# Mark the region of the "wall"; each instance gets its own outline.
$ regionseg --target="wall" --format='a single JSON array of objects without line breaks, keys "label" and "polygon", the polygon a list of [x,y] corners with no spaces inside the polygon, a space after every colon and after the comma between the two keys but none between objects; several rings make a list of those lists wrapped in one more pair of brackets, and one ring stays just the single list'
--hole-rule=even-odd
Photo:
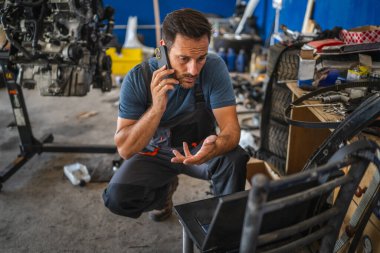
[{"label": "wall", "polygon": [[[161,23],[166,15],[171,11],[182,8],[193,8],[203,12],[217,15],[221,17],[230,17],[233,13],[236,1],[234,0],[161,0],[159,3]],[[129,0],[121,1],[103,0],[105,6],[110,4],[115,10],[115,25],[126,25],[128,21],[128,16],[138,16],[138,25],[155,25],[154,17],[153,0],[135,0],[133,1]],[[155,32],[154,27],[149,29],[138,29],[138,33],[143,35],[145,44],[152,47],[155,47]],[[114,34],[117,35],[119,43],[123,44],[125,37],[125,29],[115,29]]]},{"label": "wall", "polygon": [[[380,0],[315,0],[314,10],[312,17],[322,28],[323,30],[330,29],[336,26],[340,26],[346,29],[369,24],[380,25],[380,16],[378,12],[380,8]],[[305,12],[307,4],[307,0],[283,0],[283,7],[280,13],[280,24],[285,24],[290,30],[301,31]],[[261,20],[261,26],[260,35],[264,38],[268,37],[271,33],[272,27],[274,20],[274,15],[275,11],[272,7],[272,1],[264,0],[260,0],[260,7],[266,5],[266,10],[262,9],[260,10],[257,8],[254,14]]]},{"label": "wall", "polygon": [[[324,29],[330,29],[337,25],[347,29],[358,26],[370,24],[380,25],[380,16],[378,12],[380,9],[380,0],[315,0],[315,6],[312,18]],[[206,13],[211,13],[223,17],[228,17],[232,16],[234,11],[236,0],[159,0],[161,23],[167,13],[177,9],[187,7],[196,9]],[[116,25],[126,25],[129,16],[138,16],[138,25],[154,25],[154,21],[153,0],[130,0],[120,1],[104,0],[104,4],[113,6],[116,10],[115,17]],[[280,13],[280,24],[284,24],[290,29],[297,31],[301,30],[307,3],[307,0],[283,0],[283,7]],[[272,7],[272,0],[260,0],[254,14],[256,16],[259,27],[259,33],[265,40],[271,33],[274,20],[274,10]],[[144,36],[146,45],[155,47],[155,33],[154,28],[150,29],[139,29],[138,32]],[[125,36],[125,29],[116,29],[114,33],[118,36],[119,43],[123,44]]]}]

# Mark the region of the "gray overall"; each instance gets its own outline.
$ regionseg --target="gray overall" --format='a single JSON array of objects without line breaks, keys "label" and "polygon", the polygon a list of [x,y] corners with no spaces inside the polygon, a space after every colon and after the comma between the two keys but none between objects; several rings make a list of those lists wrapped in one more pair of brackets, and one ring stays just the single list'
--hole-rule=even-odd
[{"label": "gray overall", "polygon": [[188,142],[191,153],[195,154],[202,145],[202,140],[208,136],[215,133],[215,119],[210,109],[206,106],[200,84],[196,84],[195,100],[196,106],[194,111],[177,117],[164,124],[160,124],[149,144],[143,151],[124,161],[120,168],[116,171],[103,195],[104,204],[114,213],[134,218],[138,217],[144,212],[163,208],[167,198],[169,186],[178,174],[185,174],[197,178],[212,181],[213,191],[216,196],[228,194],[244,190],[246,175],[246,164],[249,158],[248,154],[239,146],[224,155],[216,157],[201,165],[187,165],[174,163],[170,161],[173,156],[172,149],[174,148],[182,152],[182,142]]}]

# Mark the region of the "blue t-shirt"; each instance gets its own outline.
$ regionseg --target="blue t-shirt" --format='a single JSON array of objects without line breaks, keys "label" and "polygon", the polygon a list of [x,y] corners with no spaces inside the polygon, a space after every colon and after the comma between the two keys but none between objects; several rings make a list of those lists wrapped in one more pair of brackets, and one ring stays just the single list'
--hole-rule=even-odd
[{"label": "blue t-shirt", "polygon": [[[175,89],[168,91],[168,103],[164,114],[161,120],[163,122],[170,120],[184,113],[193,111],[195,108],[195,103],[194,88],[201,83],[205,101],[210,109],[214,109],[234,105],[236,104],[235,97],[230,77],[226,66],[223,60],[217,54],[209,53],[206,58],[206,62],[198,78],[194,87],[190,89],[184,89],[179,85],[175,85]],[[137,65],[127,74],[123,81],[120,94],[119,113],[119,117],[127,119],[138,120],[147,109],[148,98],[147,93],[147,86],[145,85],[141,65]],[[150,58],[149,63],[152,73],[158,68],[157,62],[155,58]]]}]

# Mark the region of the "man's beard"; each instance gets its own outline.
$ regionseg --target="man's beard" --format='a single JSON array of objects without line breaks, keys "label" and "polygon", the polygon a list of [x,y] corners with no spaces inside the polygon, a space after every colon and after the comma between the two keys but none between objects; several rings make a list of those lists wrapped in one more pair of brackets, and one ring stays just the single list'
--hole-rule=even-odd
[{"label": "man's beard", "polygon": [[[181,87],[185,89],[192,89],[190,88],[194,87],[196,78],[199,76],[198,75],[194,76],[188,73],[184,73],[186,74],[183,74],[177,78],[179,81]],[[187,78],[193,78],[194,80],[193,82],[189,83],[190,82],[185,82],[186,77]]]}]

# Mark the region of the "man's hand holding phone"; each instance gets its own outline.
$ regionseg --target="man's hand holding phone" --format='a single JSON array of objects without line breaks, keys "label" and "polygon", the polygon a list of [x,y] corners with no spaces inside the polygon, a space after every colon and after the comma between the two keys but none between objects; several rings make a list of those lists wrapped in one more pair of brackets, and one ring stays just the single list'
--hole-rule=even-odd
[{"label": "man's hand holding phone", "polygon": [[166,46],[161,46],[155,50],[157,60],[160,68],[153,72],[151,85],[152,101],[152,109],[157,110],[162,113],[166,110],[167,100],[167,90],[173,90],[175,85],[179,84],[178,80],[174,79],[174,69],[172,69],[169,60]]},{"label": "man's hand holding phone", "polygon": [[[160,68],[164,66],[166,66],[166,69],[172,69],[169,59],[168,49],[165,45],[161,45],[161,46],[155,49],[155,56],[157,60],[158,64],[158,68]],[[168,76],[169,78],[174,77],[172,76]]]}]

